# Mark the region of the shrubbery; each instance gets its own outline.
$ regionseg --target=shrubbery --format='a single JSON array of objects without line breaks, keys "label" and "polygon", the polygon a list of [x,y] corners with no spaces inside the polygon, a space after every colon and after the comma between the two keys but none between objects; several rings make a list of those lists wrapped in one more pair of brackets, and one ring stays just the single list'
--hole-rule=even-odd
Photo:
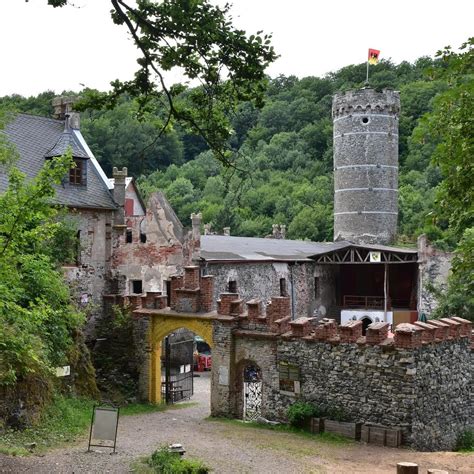
[{"label": "shrubbery", "polygon": [[170,452],[166,446],[163,446],[152,454],[148,462],[148,465],[153,468],[156,473],[163,474],[206,474],[209,472],[209,468],[200,461],[182,458],[178,453]]},{"label": "shrubbery", "polygon": [[459,451],[474,451],[474,430],[472,429],[470,430],[465,430],[458,438],[456,446],[456,450]]},{"label": "shrubbery", "polygon": [[317,418],[324,417],[336,421],[342,422],[351,421],[348,415],[342,408],[338,407],[322,405],[318,405],[308,402],[298,401],[291,405],[286,413],[291,426],[302,428],[307,426],[310,418]]}]

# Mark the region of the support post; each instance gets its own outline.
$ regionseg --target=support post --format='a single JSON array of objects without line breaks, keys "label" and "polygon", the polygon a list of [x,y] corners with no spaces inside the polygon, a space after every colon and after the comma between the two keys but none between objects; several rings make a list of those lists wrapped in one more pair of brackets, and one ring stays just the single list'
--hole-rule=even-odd
[{"label": "support post", "polygon": [[170,382],[171,377],[170,368],[171,361],[170,348],[169,336],[166,336],[165,339],[165,399],[167,404],[171,403]]},{"label": "support post", "polygon": [[385,263],[384,266],[384,320],[386,323],[387,319],[387,282],[388,284],[387,277],[387,263]]}]

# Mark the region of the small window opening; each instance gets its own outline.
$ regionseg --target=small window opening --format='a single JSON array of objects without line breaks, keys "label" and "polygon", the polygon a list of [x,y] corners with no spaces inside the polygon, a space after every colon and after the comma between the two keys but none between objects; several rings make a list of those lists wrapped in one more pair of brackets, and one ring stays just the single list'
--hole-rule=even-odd
[{"label": "small window opening", "polygon": [[287,282],[285,278],[280,278],[280,296],[288,296],[287,293]]},{"label": "small window opening", "polygon": [[362,123],[364,124],[368,124],[369,122],[369,118],[367,117],[363,117],[362,119]]},{"label": "small window opening", "polygon": [[320,297],[320,281],[319,277],[314,277],[314,296],[316,299]]},{"label": "small window opening", "polygon": [[146,243],[147,239],[147,237],[145,233],[144,232],[140,232],[140,242],[142,243]]},{"label": "small window opening", "polygon": [[132,293],[137,294],[141,294],[143,293],[143,289],[142,280],[132,280]]},{"label": "small window opening", "polygon": [[74,257],[75,263],[78,267],[80,265],[81,257],[81,232],[79,229],[76,234],[75,244],[74,253]]},{"label": "small window opening", "polygon": [[170,280],[166,280],[165,283],[167,299],[167,306],[170,307],[171,305],[171,282]]},{"label": "small window opening", "polygon": [[300,380],[300,370],[298,366],[294,364],[289,363],[285,361],[279,361],[279,386],[280,390],[290,392],[298,392]]},{"label": "small window opening", "polygon": [[132,229],[127,229],[126,232],[126,243],[132,243],[133,238]]},{"label": "small window opening", "polygon": [[228,292],[231,293],[237,293],[237,281],[233,280],[230,280],[228,283]]},{"label": "small window opening", "polygon": [[69,169],[69,183],[75,185],[81,185],[86,184],[86,178],[85,174],[86,170],[86,164],[84,160],[80,159],[74,159],[75,166]]}]

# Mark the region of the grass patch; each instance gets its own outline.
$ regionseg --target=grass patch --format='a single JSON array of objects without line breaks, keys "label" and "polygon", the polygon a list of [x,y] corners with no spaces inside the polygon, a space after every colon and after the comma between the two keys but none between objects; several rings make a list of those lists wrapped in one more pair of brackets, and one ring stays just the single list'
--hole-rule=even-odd
[{"label": "grass patch", "polygon": [[38,452],[42,452],[53,447],[69,442],[74,441],[79,435],[83,434],[90,425],[93,401],[85,399],[57,396],[49,407],[44,412],[38,425],[21,431],[9,430],[2,434],[0,441],[0,452],[4,454],[15,455],[25,455],[29,454],[28,446],[36,442],[36,446],[30,451]]},{"label": "grass patch", "polygon": [[244,421],[236,419],[223,418],[217,417],[207,417],[205,421],[216,422],[220,422],[244,428],[250,428],[261,429],[293,434],[299,436],[330,444],[341,445],[348,445],[353,443],[354,441],[348,438],[336,434],[325,432],[317,434],[314,434],[299,428],[284,424],[274,425],[269,425],[261,423]]},{"label": "grass patch", "polygon": [[[23,456],[33,453],[41,453],[55,447],[75,441],[79,437],[86,434],[90,427],[93,406],[99,402],[86,399],[57,396],[45,411],[37,425],[21,431],[13,430],[7,430],[0,436],[0,453],[15,456]],[[134,403],[120,408],[120,416],[130,416],[170,410],[176,410],[196,405],[190,402],[173,405],[160,404],[160,405]],[[35,447],[30,447],[33,443],[37,443]]]},{"label": "grass patch", "polygon": [[184,458],[176,453],[169,452],[166,446],[163,446],[154,452],[150,457],[142,458],[132,464],[133,472],[140,474],[205,474],[209,473],[209,469],[201,460]]}]

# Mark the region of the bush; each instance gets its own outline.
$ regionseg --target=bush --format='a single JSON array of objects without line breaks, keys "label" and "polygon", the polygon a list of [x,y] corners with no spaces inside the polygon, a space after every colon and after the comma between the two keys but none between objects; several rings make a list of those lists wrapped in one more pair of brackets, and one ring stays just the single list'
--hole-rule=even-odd
[{"label": "bush", "polygon": [[470,429],[472,430],[467,430],[461,433],[458,438],[456,446],[456,450],[459,451],[474,451],[474,430]]},{"label": "bush", "polygon": [[155,472],[161,474],[206,474],[209,472],[209,468],[199,461],[196,460],[184,459],[177,453],[168,451],[168,447],[164,446],[157,450],[153,453],[148,463],[150,467],[152,467]]},{"label": "bush", "polygon": [[308,420],[312,417],[318,417],[322,415],[320,408],[308,402],[296,402],[290,406],[288,410],[287,415],[290,425],[297,427],[303,427],[307,424]]}]

